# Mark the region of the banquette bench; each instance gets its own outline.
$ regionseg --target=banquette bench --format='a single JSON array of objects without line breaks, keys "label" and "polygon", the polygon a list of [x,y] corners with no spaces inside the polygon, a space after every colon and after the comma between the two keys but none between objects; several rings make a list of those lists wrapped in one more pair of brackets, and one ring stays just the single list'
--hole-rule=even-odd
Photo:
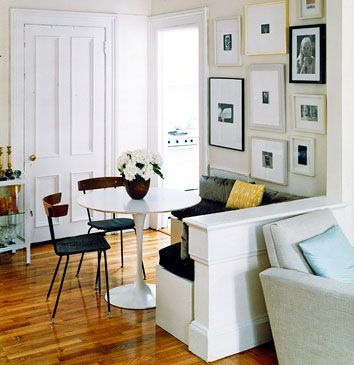
[{"label": "banquette bench", "polygon": [[[262,225],[279,219],[326,207],[337,209],[341,208],[325,197],[303,198],[266,189],[263,205],[255,208],[229,210],[219,206],[220,211],[209,214],[181,216],[182,211],[174,212],[175,221],[182,224],[177,215],[188,225],[189,235],[188,260],[181,260],[179,245],[171,245],[161,251],[161,264],[156,267],[157,298],[156,305],[156,323],[170,333],[188,345],[189,350],[206,361],[212,361],[254,347],[271,340],[271,333],[262,290],[259,279],[259,273],[270,267],[262,232]],[[195,209],[205,207],[209,200],[216,203],[215,194],[222,198],[224,206],[227,193],[232,188],[233,182],[226,179],[202,177],[200,188],[201,201]],[[222,186],[223,193],[217,192],[215,186]],[[190,213],[193,208],[187,208],[182,213]],[[205,188],[214,185],[210,190]],[[175,268],[168,265],[172,262]]]}]

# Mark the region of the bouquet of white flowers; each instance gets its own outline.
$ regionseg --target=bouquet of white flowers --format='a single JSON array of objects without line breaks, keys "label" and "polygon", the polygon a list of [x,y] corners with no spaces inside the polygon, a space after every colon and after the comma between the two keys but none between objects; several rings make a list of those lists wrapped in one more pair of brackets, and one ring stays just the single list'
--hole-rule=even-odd
[{"label": "bouquet of white flowers", "polygon": [[128,151],[124,152],[118,159],[118,170],[125,179],[129,181],[138,180],[144,179],[145,180],[149,180],[152,176],[154,172],[163,179],[163,175],[161,171],[162,159],[160,155],[156,153],[151,153],[145,150],[137,149],[138,150]]}]

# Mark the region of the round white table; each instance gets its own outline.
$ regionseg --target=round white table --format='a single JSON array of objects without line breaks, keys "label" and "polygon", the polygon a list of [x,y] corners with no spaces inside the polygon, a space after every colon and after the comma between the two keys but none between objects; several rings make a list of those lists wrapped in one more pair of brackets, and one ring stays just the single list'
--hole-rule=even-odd
[{"label": "round white table", "polygon": [[114,288],[109,291],[111,304],[119,307],[131,309],[144,309],[156,307],[156,298],[155,294],[156,288],[154,284],[146,284],[143,278],[142,269],[142,254],[143,232],[146,215],[150,213],[158,213],[169,212],[173,210],[177,210],[192,206],[200,202],[200,198],[195,191],[189,192],[179,190],[159,188],[150,188],[148,193],[143,200],[134,200],[130,198],[124,188],[120,187],[115,189],[103,189],[90,191],[80,196],[77,201],[80,206],[94,210],[107,213],[111,213],[132,214],[135,222],[137,249],[136,274],[135,283],[124,285]]}]

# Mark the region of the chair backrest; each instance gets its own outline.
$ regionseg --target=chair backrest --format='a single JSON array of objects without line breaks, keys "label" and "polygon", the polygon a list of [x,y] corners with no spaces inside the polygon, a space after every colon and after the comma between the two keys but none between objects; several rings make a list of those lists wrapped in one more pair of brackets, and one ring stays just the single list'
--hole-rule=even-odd
[{"label": "chair backrest", "polygon": [[84,192],[88,190],[91,190],[107,188],[115,188],[121,186],[123,186],[124,182],[124,178],[122,177],[94,177],[96,178],[91,178],[79,181],[78,182],[78,190]]},{"label": "chair backrest", "polygon": [[44,209],[48,219],[49,227],[52,241],[53,241],[54,245],[56,241],[55,236],[52,219],[53,218],[65,216],[67,215],[69,206],[67,205],[69,204],[59,204],[61,201],[62,193],[56,193],[44,197],[43,199],[43,203]]},{"label": "chair backrest", "polygon": [[319,235],[338,223],[330,209],[324,209],[311,212],[275,222],[263,226],[263,230],[269,258],[272,267],[290,269],[302,272],[312,273],[311,269],[307,263],[297,243],[313,237]]}]

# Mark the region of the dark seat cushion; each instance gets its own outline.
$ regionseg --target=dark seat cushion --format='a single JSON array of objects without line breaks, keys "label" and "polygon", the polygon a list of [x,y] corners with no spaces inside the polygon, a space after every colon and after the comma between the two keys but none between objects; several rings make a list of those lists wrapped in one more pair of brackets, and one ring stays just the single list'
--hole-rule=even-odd
[{"label": "dark seat cushion", "polygon": [[57,255],[67,255],[80,253],[87,252],[104,251],[110,248],[110,246],[105,239],[102,233],[95,233],[91,234],[87,234],[70,237],[59,240],[57,240],[55,247],[55,251]]},{"label": "dark seat cushion", "polygon": [[194,261],[189,257],[181,261],[181,243],[176,243],[159,250],[159,264],[167,270],[176,275],[192,281],[194,281]]},{"label": "dark seat cushion", "polygon": [[113,219],[101,220],[92,221],[88,222],[88,225],[97,229],[106,231],[107,232],[123,230],[128,229],[133,229],[134,227],[134,220],[129,218],[117,218]]},{"label": "dark seat cushion", "polygon": [[181,220],[184,218],[195,216],[210,214],[232,210],[234,209],[226,208],[226,207],[224,202],[220,202],[204,199],[202,199],[198,204],[188,208],[174,211],[171,212],[173,216],[174,216]]}]

